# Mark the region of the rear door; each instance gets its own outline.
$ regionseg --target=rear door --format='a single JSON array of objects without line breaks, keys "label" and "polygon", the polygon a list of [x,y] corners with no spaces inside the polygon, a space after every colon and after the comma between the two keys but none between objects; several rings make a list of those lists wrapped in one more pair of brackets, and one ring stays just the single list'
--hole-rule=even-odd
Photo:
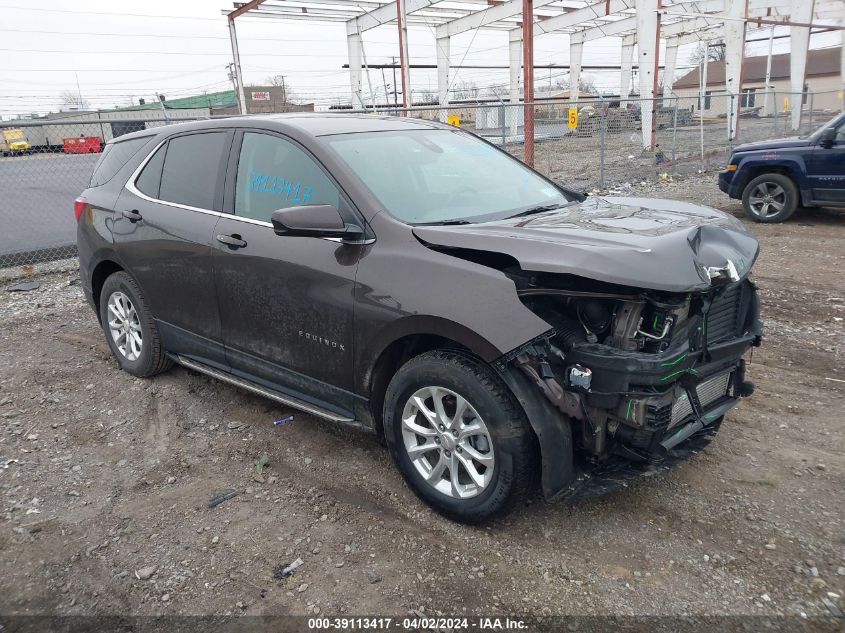
[{"label": "rear door", "polygon": [[214,266],[227,359],[233,371],[347,417],[351,406],[352,360],[353,289],[360,247],[314,237],[276,235],[270,222],[273,211],[289,206],[328,204],[349,215],[352,209],[332,179],[305,149],[286,137],[257,131],[245,131],[237,138],[229,168],[232,196],[231,215],[224,215],[215,229]]},{"label": "rear door", "polygon": [[845,204],[845,119],[839,123],[833,143],[826,145],[822,145],[817,142],[813,147],[806,162],[809,181],[814,202],[824,205],[824,203]]},{"label": "rear door", "polygon": [[117,201],[113,233],[117,252],[139,284],[154,316],[158,320],[164,346],[170,351],[192,357],[215,366],[226,368],[212,267],[212,241],[215,227],[221,215],[225,170],[233,135],[230,131],[210,130],[173,136],[161,143],[133,174]]}]

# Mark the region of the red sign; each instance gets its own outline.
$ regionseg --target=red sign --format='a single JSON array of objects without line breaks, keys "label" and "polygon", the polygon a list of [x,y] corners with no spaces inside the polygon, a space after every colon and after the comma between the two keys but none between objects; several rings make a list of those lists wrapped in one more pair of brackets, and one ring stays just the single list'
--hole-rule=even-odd
[{"label": "red sign", "polygon": [[270,101],[270,91],[256,91],[251,93],[251,97],[253,101]]}]

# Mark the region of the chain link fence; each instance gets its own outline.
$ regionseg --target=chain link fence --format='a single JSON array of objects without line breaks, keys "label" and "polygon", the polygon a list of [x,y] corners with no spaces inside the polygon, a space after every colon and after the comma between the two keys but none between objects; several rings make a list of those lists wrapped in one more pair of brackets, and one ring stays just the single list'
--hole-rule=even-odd
[{"label": "chain link fence", "polygon": [[[534,105],[535,168],[555,180],[574,188],[587,190],[612,187],[637,181],[663,178],[723,168],[732,148],[738,144],[809,133],[843,110],[842,91],[822,93],[753,92],[739,96],[709,94],[703,97],[674,95],[653,100],[637,99],[617,99],[539,100]],[[410,108],[407,116],[450,122],[475,133],[524,160],[524,104],[502,102],[497,104],[457,105],[444,109],[435,106]],[[652,123],[643,142],[643,113],[653,105]],[[800,122],[797,132],[791,127],[794,107],[800,107]],[[728,113],[738,116],[738,134],[732,136]],[[393,108],[387,113],[402,114]]]},{"label": "chain link fence", "polygon": [[[810,93],[798,94],[757,92],[736,97],[728,95],[674,95],[655,100],[652,123],[643,142],[643,114],[653,106],[651,100],[625,99],[538,100],[533,106],[535,137],[535,168],[554,180],[578,190],[613,188],[644,180],[655,180],[724,167],[731,148],[737,144],[794,135],[792,124],[793,109],[800,107],[799,135],[809,133],[842,110],[842,93]],[[0,269],[75,256],[76,226],[73,213],[73,200],[86,188],[104,143],[116,136],[173,122],[175,116],[106,120],[96,113],[86,120],[3,122],[0,127]],[[454,105],[445,109],[434,106],[419,106],[408,109],[407,116],[451,123],[477,134],[524,160],[525,105],[521,103],[489,102]],[[730,112],[739,112],[739,134],[733,138],[727,118]],[[403,115],[402,109],[376,109],[379,114]],[[183,114],[178,120],[192,120]]]},{"label": "chain link fence", "polygon": [[[102,119],[96,113],[86,117],[80,115],[57,121],[21,120],[0,123],[0,268],[26,265],[76,256],[76,224],[73,210],[75,198],[87,187],[94,167],[106,142],[121,135],[174,122],[172,113],[168,118]],[[192,119],[177,117],[180,122]]]}]

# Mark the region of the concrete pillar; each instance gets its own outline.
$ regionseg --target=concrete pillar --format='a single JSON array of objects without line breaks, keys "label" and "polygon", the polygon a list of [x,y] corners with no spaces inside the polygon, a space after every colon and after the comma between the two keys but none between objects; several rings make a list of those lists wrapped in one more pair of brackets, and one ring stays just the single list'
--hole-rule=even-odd
[{"label": "concrete pillar", "polygon": [[764,93],[763,114],[766,116],[770,116],[773,112],[772,104],[774,103],[774,97],[771,93],[771,73],[773,49],[773,43],[775,27],[773,26],[770,30],[766,69]]},{"label": "concrete pillar", "polygon": [[[842,81],[842,109],[845,110],[845,30],[841,30],[841,37],[842,40],[841,45],[841,53],[840,74]],[[845,27],[845,16],[840,22]]]},{"label": "concrete pillar", "polygon": [[439,112],[439,118],[441,122],[446,122],[448,114],[446,109],[449,105],[449,82],[450,60],[450,37],[436,38],[437,74],[438,84],[439,104],[442,109]]},{"label": "concrete pillar", "polygon": [[570,36],[570,100],[575,103],[578,99],[580,78],[583,54],[583,37],[579,37],[576,32]]},{"label": "concrete pillar", "polygon": [[652,147],[655,138],[654,119],[654,101],[656,90],[657,68],[659,61],[659,17],[657,12],[659,0],[635,0],[637,31],[639,78],[639,91],[641,100],[641,116],[642,140],[644,148]]},{"label": "concrete pillar", "polygon": [[412,106],[412,92],[409,65],[407,26],[407,21],[406,0],[396,0],[397,6],[397,22],[399,34],[400,58],[403,92],[403,102],[405,106]]},{"label": "concrete pillar", "polygon": [[[799,131],[801,122],[802,98],[803,87],[805,82],[807,54],[810,37],[810,27],[794,27],[790,28],[790,81],[792,94],[790,98],[791,114],[791,127],[793,131]],[[811,23],[814,11],[814,0],[792,0],[790,15],[790,20],[794,22]]]},{"label": "concrete pillar", "polygon": [[672,90],[674,83],[674,79],[677,59],[678,47],[677,40],[668,40],[665,51],[665,56],[663,82],[663,107],[671,107],[673,103],[673,94]]},{"label": "concrete pillar", "polygon": [[727,101],[727,114],[728,134],[730,139],[738,138],[739,122],[740,99],[742,87],[742,66],[744,54],[746,23],[743,19],[746,15],[746,0],[725,0],[725,13],[735,19],[726,20],[724,25],[725,35],[725,66]]},{"label": "concrete pillar", "polygon": [[238,95],[239,112],[243,115],[247,114],[244,87],[236,33],[235,20],[231,16],[228,20],[230,36],[230,41],[233,55],[234,71]]},{"label": "concrete pillar", "polygon": [[625,36],[622,40],[621,63],[620,86],[620,100],[626,100],[630,94],[632,79],[633,57],[636,40],[636,36]]},{"label": "concrete pillar", "polygon": [[351,99],[352,107],[356,109],[360,108],[362,109],[366,108],[363,98],[362,91],[362,39],[359,33],[347,34],[350,85],[351,89]]},{"label": "concrete pillar", "polygon": [[[519,81],[522,58],[522,44],[521,31],[516,29],[510,32],[509,41],[509,99],[512,104],[518,104],[520,100],[519,85]],[[520,117],[519,109],[514,106],[506,108],[506,118],[509,128],[509,134],[514,137],[518,132]]]}]

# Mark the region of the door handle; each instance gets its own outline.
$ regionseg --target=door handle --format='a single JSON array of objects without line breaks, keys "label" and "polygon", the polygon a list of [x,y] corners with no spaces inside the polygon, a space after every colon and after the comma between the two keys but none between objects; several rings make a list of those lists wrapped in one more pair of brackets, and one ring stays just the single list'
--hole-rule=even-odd
[{"label": "door handle", "polygon": [[217,241],[227,245],[232,248],[242,248],[247,246],[247,242],[241,238],[237,233],[232,235],[217,235],[216,237]]},{"label": "door handle", "polygon": [[131,222],[134,223],[142,220],[142,216],[137,210],[133,210],[129,211],[126,210],[122,211],[122,216],[127,219]]}]

